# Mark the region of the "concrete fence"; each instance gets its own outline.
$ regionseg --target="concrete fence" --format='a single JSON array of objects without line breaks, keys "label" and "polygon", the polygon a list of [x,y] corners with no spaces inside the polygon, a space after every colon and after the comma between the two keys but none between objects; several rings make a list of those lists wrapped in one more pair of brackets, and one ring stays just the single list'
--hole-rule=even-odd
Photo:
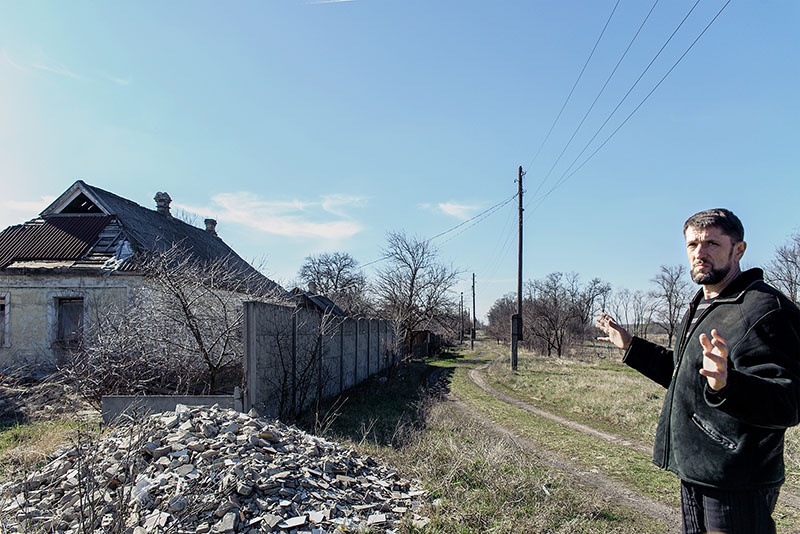
[{"label": "concrete fence", "polygon": [[112,395],[102,397],[102,406],[101,410],[103,422],[107,424],[123,414],[133,417],[175,410],[178,404],[189,406],[197,406],[218,404],[221,408],[231,408],[243,412],[242,391],[237,387],[232,395],[216,395],[194,396],[168,395],[140,395],[136,396]]},{"label": "concrete fence", "polygon": [[292,417],[316,400],[334,396],[374,375],[386,369],[396,361],[394,329],[390,321],[374,319],[353,319],[324,314],[316,310],[282,306],[257,302],[247,302],[244,306],[245,389],[243,403],[244,411],[254,407],[261,415],[277,417]]}]

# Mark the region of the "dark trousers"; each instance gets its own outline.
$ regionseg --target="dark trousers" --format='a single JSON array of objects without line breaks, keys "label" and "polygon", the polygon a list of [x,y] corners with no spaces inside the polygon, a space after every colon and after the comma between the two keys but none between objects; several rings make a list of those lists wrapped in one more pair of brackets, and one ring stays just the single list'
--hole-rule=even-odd
[{"label": "dark trousers", "polygon": [[723,533],[728,534],[773,534],[777,531],[772,515],[779,495],[780,487],[741,491],[726,491],[701,486],[681,481],[681,500],[683,520],[683,534]]}]

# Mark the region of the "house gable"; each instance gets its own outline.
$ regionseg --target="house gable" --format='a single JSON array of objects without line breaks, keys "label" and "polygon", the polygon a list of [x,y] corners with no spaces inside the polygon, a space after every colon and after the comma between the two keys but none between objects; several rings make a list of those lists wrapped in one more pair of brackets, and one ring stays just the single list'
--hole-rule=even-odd
[{"label": "house gable", "polygon": [[78,180],[45,209],[40,215],[42,218],[58,214],[67,215],[89,215],[93,214],[114,215],[114,211],[96,195],[95,191],[82,180]]}]

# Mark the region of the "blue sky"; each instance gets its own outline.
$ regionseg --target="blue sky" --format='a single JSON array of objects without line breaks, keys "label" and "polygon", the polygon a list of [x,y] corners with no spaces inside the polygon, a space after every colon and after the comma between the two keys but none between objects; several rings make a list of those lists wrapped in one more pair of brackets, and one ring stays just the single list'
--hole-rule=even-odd
[{"label": "blue sky", "polygon": [[31,219],[78,178],[150,207],[157,191],[169,191],[175,209],[217,219],[220,237],[276,280],[290,286],[307,254],[347,251],[364,265],[379,259],[390,230],[435,241],[440,259],[464,272],[458,288],[469,302],[475,272],[479,318],[501,295],[516,291],[517,207],[514,196],[518,166],[525,168],[524,279],[538,279],[552,272],[577,272],[585,282],[596,276],[619,288],[646,289],[661,265],[685,263],[681,230],[684,219],[702,208],[725,206],[740,215],[746,227],[745,267],[764,264],[800,225],[797,204],[800,197],[800,98],[800,4],[791,0],[733,0],[692,47],[692,43],[726,3],[722,0],[695,0],[661,0],[643,25],[653,2],[637,0],[458,0],[243,1],[23,2],[0,0],[0,228]]}]

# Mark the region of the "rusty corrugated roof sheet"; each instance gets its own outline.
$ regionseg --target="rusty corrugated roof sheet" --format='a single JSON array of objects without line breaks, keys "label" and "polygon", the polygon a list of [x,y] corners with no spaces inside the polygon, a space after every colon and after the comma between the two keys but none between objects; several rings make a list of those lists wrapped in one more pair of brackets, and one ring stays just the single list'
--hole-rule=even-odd
[{"label": "rusty corrugated roof sheet", "polygon": [[26,260],[76,260],[82,257],[96,241],[100,233],[111,220],[111,216],[51,216],[30,221],[22,225],[11,226],[0,234],[0,269],[4,268],[15,261]]}]

